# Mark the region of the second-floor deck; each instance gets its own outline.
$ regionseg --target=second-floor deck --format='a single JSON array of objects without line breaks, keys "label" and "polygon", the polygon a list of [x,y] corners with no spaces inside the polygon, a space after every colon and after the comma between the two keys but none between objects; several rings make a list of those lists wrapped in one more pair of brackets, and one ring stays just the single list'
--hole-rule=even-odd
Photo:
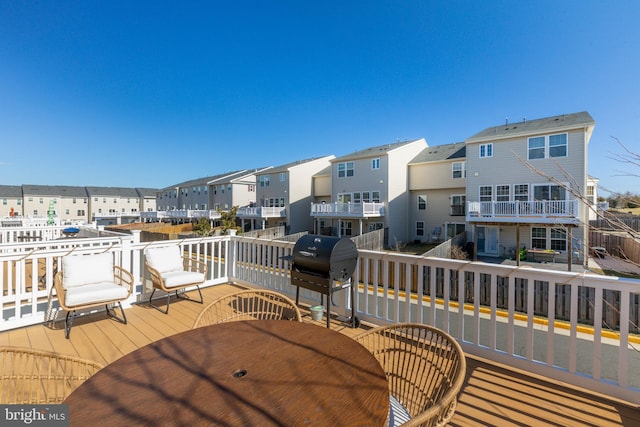
[{"label": "second-floor deck", "polygon": [[286,218],[286,207],[242,207],[237,210],[236,217],[242,219],[253,219],[276,218]]},{"label": "second-floor deck", "polygon": [[[472,427],[510,425],[535,426],[631,426],[640,424],[640,411],[631,406],[577,389],[529,375],[525,372],[511,369],[482,358],[467,355],[467,371],[455,414],[450,425]],[[171,306],[170,315],[165,315],[142,304],[135,304],[127,310],[128,325],[120,324],[101,312],[77,318],[70,340],[65,339],[62,323],[40,324],[0,332],[0,346],[16,346],[67,354],[95,361],[106,365],[139,348],[161,339],[190,329],[202,306],[186,301],[174,301]],[[203,288],[205,303],[245,287],[229,283]],[[366,322],[354,329],[333,318],[331,328],[350,337],[354,337],[375,325]],[[312,321],[308,307],[301,307],[304,322],[324,327],[324,321]],[[73,426],[73,413],[70,413],[71,421]]]},{"label": "second-floor deck", "polygon": [[211,219],[220,219],[221,217],[220,213],[215,210],[203,210],[183,209],[181,210],[151,211],[140,212],[140,217],[142,221],[152,221],[175,220],[187,220],[204,218]]},{"label": "second-floor deck", "polygon": [[[355,301],[351,301],[349,292],[336,293],[332,313],[346,315],[353,304],[360,321],[372,324],[414,322],[432,325],[448,332],[460,343],[466,354],[501,366],[500,381],[490,369],[468,384],[479,389],[465,389],[469,404],[475,408],[460,425],[494,424],[480,416],[484,410],[493,411],[496,399],[509,400],[507,412],[517,425],[521,416],[532,422],[527,413],[555,410],[556,406],[531,408],[530,405],[548,405],[554,400],[539,401],[535,390],[521,400],[511,400],[516,377],[521,370],[538,377],[540,389],[560,382],[597,394],[623,400],[637,408],[640,402],[640,339],[638,335],[640,292],[640,281],[579,273],[524,268],[375,251],[359,250],[354,282],[356,289]],[[295,296],[286,259],[293,251],[293,242],[234,236],[183,239],[175,241],[141,242],[136,232],[131,236],[85,239],[65,239],[34,244],[0,245],[0,277],[2,283],[0,335],[13,335],[24,329],[40,328],[30,340],[49,345],[41,323],[50,318],[61,318],[52,289],[54,275],[62,257],[72,254],[112,252],[117,264],[132,272],[136,290],[124,306],[127,312],[140,309],[151,312],[146,304],[150,293],[149,278],[144,268],[144,250],[152,246],[179,245],[183,251],[207,262],[209,267],[206,285],[213,290],[229,283],[272,289]],[[558,414],[574,421],[566,424],[587,425],[582,415],[570,415],[569,408],[580,405],[585,401],[584,393],[562,391],[557,396],[571,400]],[[89,322],[86,327],[109,340],[118,340],[115,353],[132,346],[125,337],[118,338]],[[301,289],[301,304],[317,304],[321,296]],[[74,335],[65,348],[75,352],[85,340],[73,341],[77,331],[74,326]],[[165,326],[170,317],[158,313],[158,321]],[[202,306],[188,303],[188,310],[198,311]],[[139,334],[136,330],[124,329],[124,334]],[[110,321],[108,329],[121,327]],[[149,326],[151,336],[159,335]],[[600,417],[592,424],[600,425]]]},{"label": "second-floor deck", "polygon": [[505,222],[567,224],[579,224],[579,204],[578,200],[546,200],[542,201],[467,201],[467,209],[466,220],[470,222]]},{"label": "second-floor deck", "polygon": [[312,203],[311,208],[311,216],[318,217],[349,218],[368,218],[385,217],[385,210],[384,203],[360,202],[362,203]]}]

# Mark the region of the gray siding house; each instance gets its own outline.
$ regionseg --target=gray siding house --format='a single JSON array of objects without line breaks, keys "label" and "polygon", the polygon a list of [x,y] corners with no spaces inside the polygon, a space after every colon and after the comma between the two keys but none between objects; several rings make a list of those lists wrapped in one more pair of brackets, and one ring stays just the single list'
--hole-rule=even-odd
[{"label": "gray siding house", "polygon": [[588,246],[588,206],[583,202],[588,183],[588,144],[595,125],[593,118],[586,111],[541,119],[501,125],[488,128],[466,140],[466,162],[467,176],[466,199],[467,205],[466,220],[471,227],[478,255],[516,257],[521,248],[532,257],[545,251],[568,261],[585,259],[585,250]]}]

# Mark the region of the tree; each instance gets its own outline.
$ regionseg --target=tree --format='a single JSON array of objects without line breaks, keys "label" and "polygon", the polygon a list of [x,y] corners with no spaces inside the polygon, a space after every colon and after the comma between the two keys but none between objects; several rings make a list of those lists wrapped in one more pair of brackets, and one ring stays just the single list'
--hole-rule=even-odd
[{"label": "tree", "polygon": [[226,234],[229,229],[239,230],[239,228],[236,224],[236,217],[238,206],[234,206],[227,211],[219,211],[220,215],[221,215],[222,231],[223,234]]},{"label": "tree", "polygon": [[207,236],[210,234],[211,230],[211,225],[208,219],[206,218],[200,218],[198,222],[193,225],[193,231],[199,236]]}]

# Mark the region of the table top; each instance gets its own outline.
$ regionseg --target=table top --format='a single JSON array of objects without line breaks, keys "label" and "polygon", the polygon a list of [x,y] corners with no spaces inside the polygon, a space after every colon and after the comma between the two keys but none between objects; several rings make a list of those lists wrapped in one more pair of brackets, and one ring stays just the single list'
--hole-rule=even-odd
[{"label": "table top", "polygon": [[71,425],[191,425],[259,426],[272,425],[288,426],[301,425],[386,425],[389,409],[389,387],[383,370],[375,358],[361,345],[343,334],[317,325],[281,320],[255,320],[224,323],[190,330],[150,344],[124,356],[110,364],[86,381],[64,401],[69,407]]}]

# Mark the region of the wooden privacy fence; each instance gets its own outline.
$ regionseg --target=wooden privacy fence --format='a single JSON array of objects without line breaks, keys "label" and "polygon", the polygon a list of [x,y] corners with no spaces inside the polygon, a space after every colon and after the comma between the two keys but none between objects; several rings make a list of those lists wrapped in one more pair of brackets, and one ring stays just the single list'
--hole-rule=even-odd
[{"label": "wooden privacy fence", "polygon": [[590,247],[603,247],[612,255],[623,259],[627,259],[633,263],[640,264],[640,241],[629,236],[618,233],[612,233],[590,230],[589,237]]}]

